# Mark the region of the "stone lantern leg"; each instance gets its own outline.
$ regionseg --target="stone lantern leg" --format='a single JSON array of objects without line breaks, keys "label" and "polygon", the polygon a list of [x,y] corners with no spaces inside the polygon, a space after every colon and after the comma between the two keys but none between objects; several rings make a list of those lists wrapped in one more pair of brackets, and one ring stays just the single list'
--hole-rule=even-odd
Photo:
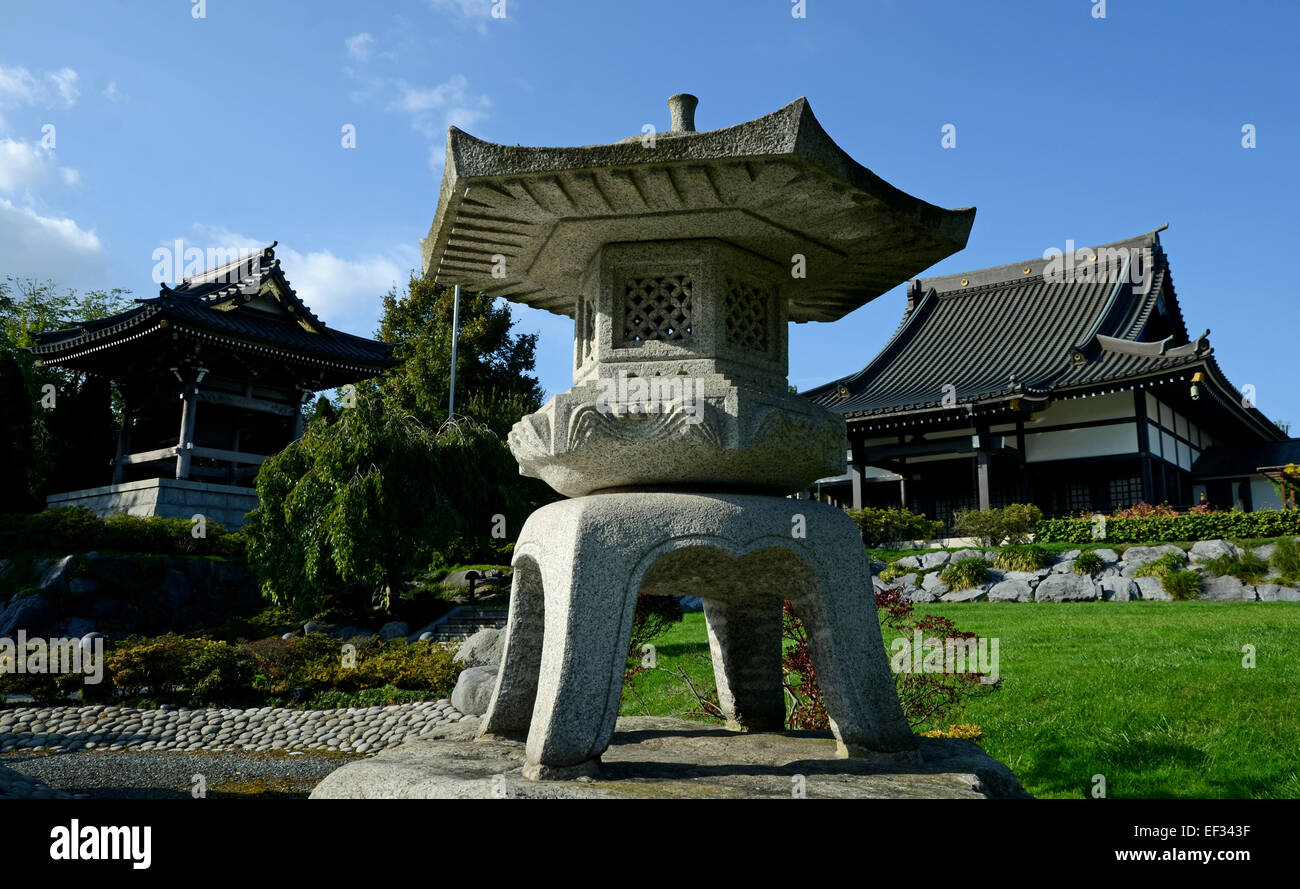
[{"label": "stone lantern leg", "polygon": [[543,479],[568,499],[536,510],[523,527],[514,550],[514,577],[501,671],[480,734],[526,738],[526,777],[556,780],[594,773],[615,729],[637,596],[692,594],[703,599],[720,704],[731,729],[769,732],[783,727],[781,604],[788,599],[802,620],[840,756],[913,757],[917,745],[897,698],[880,634],[866,556],[856,524],[837,508],[787,496],[844,470],[848,447],[843,419],[788,390],[788,322],[835,319],[964,245],[974,211],[945,211],[895,190],[847,156],[825,135],[802,99],[749,125],[695,133],[693,96],[670,99],[674,127],[648,142],[638,137],[604,147],[541,149],[490,145],[452,129],[439,209],[424,248],[426,271],[574,318],[574,386],[516,424],[508,441],[523,474]]}]

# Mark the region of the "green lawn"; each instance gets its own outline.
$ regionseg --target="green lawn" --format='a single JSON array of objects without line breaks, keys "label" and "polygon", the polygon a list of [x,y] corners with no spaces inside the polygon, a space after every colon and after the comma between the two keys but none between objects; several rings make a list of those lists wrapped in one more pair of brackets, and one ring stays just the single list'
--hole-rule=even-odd
[{"label": "green lawn", "polygon": [[[1300,797],[1300,655],[1300,608],[1291,603],[1134,602],[1065,604],[985,603],[921,606],[952,619],[959,628],[999,640],[1001,690],[972,699],[943,722],[974,722],[985,730],[980,744],[1014,771],[1028,791],[1038,797],[1082,798],[1090,794],[1095,774],[1105,775],[1108,797]],[[659,667],[684,667],[702,691],[713,686],[703,616],[692,614],[655,641]],[[656,671],[637,679],[650,713],[681,716],[696,703],[683,682]],[[648,712],[635,697],[624,692],[624,714]],[[1255,646],[1256,667],[1242,668],[1243,645]]]}]

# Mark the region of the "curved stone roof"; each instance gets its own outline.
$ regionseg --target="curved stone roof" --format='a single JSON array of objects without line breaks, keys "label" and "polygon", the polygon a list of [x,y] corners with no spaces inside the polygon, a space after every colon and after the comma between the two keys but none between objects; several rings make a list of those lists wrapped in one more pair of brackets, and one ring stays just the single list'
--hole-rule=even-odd
[{"label": "curved stone roof", "polygon": [[452,126],[448,133],[446,162],[438,207],[428,236],[421,242],[425,270],[439,279],[570,317],[575,314],[577,280],[601,244],[618,242],[719,237],[790,269],[794,253],[806,256],[807,277],[789,282],[789,316],[793,321],[833,321],[965,246],[975,209],[945,210],[906,194],[856,162],[830,139],[802,97],[774,113],[743,124],[706,132],[676,131],[656,135],[651,146],[637,138],[600,146],[552,148],[511,146],[483,142]]}]

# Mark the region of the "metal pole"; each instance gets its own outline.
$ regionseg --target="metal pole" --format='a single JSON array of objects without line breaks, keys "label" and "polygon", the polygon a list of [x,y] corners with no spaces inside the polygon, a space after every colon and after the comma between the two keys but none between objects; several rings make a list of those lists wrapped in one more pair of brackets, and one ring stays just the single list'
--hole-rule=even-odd
[{"label": "metal pole", "polygon": [[456,375],[459,307],[459,302],[461,286],[457,283],[454,287],[453,322],[451,357],[450,386],[448,419],[454,415],[455,381]]}]

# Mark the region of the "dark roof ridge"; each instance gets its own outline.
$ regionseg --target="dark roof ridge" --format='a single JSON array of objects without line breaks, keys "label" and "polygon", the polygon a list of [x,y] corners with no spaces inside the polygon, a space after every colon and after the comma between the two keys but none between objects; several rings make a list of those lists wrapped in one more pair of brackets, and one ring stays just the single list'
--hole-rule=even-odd
[{"label": "dark roof ridge", "polygon": [[[1042,279],[1046,266],[1052,261],[1041,256],[1033,259],[936,277],[914,279],[915,284],[923,289],[932,288],[944,295],[955,292],[964,292],[977,287],[1003,285],[1028,279]],[[1168,228],[1166,224],[1151,231],[1125,239],[1090,247],[1075,247],[1079,249],[1103,250],[1108,248],[1157,247],[1159,243],[1158,233]]]}]

